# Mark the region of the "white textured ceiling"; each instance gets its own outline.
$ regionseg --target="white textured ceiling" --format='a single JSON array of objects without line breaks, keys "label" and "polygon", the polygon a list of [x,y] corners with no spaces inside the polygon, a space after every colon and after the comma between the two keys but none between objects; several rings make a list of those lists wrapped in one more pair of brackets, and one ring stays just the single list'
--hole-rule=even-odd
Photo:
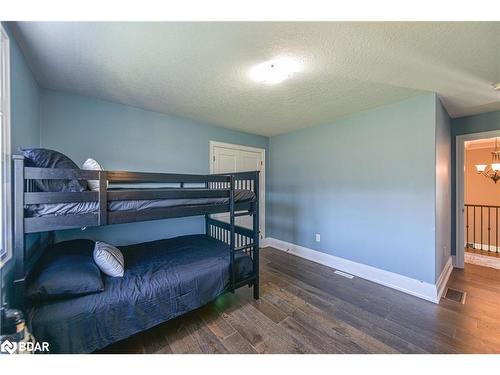
[{"label": "white textured ceiling", "polygon": [[[500,81],[500,22],[379,23],[331,22],[326,23],[284,22],[252,23],[237,22],[223,23],[206,22],[146,23],[94,23],[18,22],[11,26],[41,86],[99,98],[142,108],[204,121],[235,129],[263,135],[273,135],[333,121],[339,117],[431,91],[438,93],[451,116],[455,117],[500,109],[500,91],[494,91],[490,85]],[[248,78],[248,71],[253,65],[282,55],[296,56],[303,62],[304,70],[289,80],[274,86],[259,85]]]}]

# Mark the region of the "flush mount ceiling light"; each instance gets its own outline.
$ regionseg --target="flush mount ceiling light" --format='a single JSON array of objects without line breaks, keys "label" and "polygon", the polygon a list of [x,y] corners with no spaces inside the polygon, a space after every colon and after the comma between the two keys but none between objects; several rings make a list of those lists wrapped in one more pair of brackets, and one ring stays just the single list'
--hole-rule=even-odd
[{"label": "flush mount ceiling light", "polygon": [[494,90],[496,91],[500,91],[500,83],[497,83],[492,85]]},{"label": "flush mount ceiling light", "polygon": [[257,82],[269,85],[277,84],[291,77],[296,73],[300,71],[300,64],[297,60],[290,57],[280,57],[260,64],[252,68],[250,72],[251,79]]},{"label": "flush mount ceiling light", "polygon": [[491,166],[486,164],[479,164],[475,165],[477,172],[490,179],[497,183],[498,180],[500,180],[500,151],[498,147],[498,138],[495,138],[495,151],[491,152],[492,156],[492,161]]}]

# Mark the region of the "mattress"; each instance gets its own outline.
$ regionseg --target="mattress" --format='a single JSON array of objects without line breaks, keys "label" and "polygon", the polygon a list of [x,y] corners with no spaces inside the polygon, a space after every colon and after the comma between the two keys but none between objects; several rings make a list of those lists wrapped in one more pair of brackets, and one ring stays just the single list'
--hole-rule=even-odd
[{"label": "mattress", "polygon": [[[62,300],[48,301],[29,307],[28,313],[30,329],[38,341],[50,342],[50,353],[89,353],[197,308],[213,300],[227,289],[229,282],[229,248],[227,244],[206,235],[190,235],[168,239],[120,247],[125,259],[125,275],[121,278],[114,278],[103,275],[105,287],[103,292]],[[239,251],[235,256],[237,280],[241,280],[251,275],[253,266],[251,257]]]},{"label": "mattress", "polygon": [[[229,198],[185,198],[183,199],[165,199],[143,200],[118,200],[108,201],[108,211],[123,211],[134,210],[134,211],[181,206],[194,206],[203,205],[224,204],[228,203]],[[27,205],[25,208],[25,217],[32,217],[55,216],[98,213],[98,202],[93,201],[89,202],[62,203],[52,204],[41,204]],[[237,190],[235,192],[235,203],[241,203],[255,200],[255,194],[250,190]]]}]

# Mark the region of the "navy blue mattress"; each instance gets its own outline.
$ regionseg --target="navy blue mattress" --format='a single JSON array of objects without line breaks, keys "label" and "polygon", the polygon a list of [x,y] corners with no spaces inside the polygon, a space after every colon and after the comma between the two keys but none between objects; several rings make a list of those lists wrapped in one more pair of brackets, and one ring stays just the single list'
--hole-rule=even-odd
[{"label": "navy blue mattress", "polygon": [[[120,247],[125,259],[125,273],[123,278],[114,278],[103,275],[105,288],[103,292],[62,300],[44,302],[31,307],[28,312],[30,327],[37,340],[50,342],[51,353],[89,353],[197,308],[213,300],[227,289],[229,281],[229,248],[227,244],[205,235],[190,235],[163,240]],[[236,256],[236,270],[239,281],[252,274],[252,259],[240,251]]]}]

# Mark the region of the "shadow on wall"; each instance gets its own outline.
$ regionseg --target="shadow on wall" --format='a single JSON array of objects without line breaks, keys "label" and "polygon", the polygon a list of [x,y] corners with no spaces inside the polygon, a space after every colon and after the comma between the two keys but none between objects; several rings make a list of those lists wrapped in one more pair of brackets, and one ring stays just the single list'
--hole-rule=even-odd
[{"label": "shadow on wall", "polygon": [[287,239],[287,241],[294,243],[298,243],[300,230],[299,227],[303,223],[298,212],[298,205],[291,203],[297,194],[297,192],[294,186],[286,185],[275,186],[270,189],[269,197],[271,214],[266,216],[267,226],[267,236],[279,239]]},{"label": "shadow on wall", "polygon": [[[0,269],[2,293],[6,292],[4,297],[2,294],[2,298],[6,301],[12,301],[14,291],[12,282],[14,278],[14,274],[15,260],[13,256],[5,265],[5,266]],[[37,251],[42,251],[43,246],[41,245],[48,239],[49,233],[35,233],[25,235],[25,242],[26,254],[28,258]]]},{"label": "shadow on wall", "polygon": [[296,212],[293,205],[291,205],[276,203],[278,204],[273,204],[272,209],[274,214],[268,219],[269,230],[268,231],[268,237],[285,238],[290,240],[290,242],[296,243],[299,239],[297,235],[298,231],[298,227],[300,224],[297,218]]},{"label": "shadow on wall", "polygon": [[77,229],[61,231],[56,232],[56,242],[80,238],[94,240],[100,240],[116,246],[120,246],[151,241],[183,235],[205,233],[204,217],[196,216],[198,217],[189,217],[151,221],[133,223],[109,225],[104,227],[100,227],[86,228],[85,230]]}]

